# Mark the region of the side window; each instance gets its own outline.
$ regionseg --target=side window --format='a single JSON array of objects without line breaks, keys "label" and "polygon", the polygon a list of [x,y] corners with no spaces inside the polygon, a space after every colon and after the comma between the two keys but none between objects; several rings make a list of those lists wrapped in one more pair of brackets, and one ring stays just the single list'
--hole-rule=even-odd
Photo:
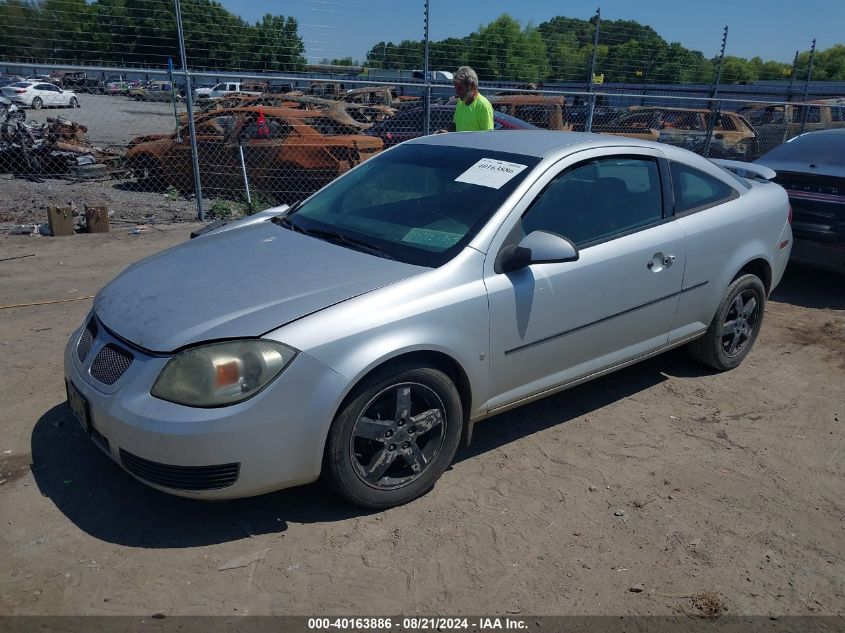
[{"label": "side window", "polygon": [[724,114],[720,114],[718,120],[717,127],[725,131],[735,131],[739,129],[736,124],[733,118],[728,115]]},{"label": "side window", "polygon": [[844,120],[843,114],[845,113],[845,108],[835,107],[831,107],[831,120],[835,122],[840,122]]},{"label": "side window", "polygon": [[806,123],[817,123],[821,122],[821,114],[819,106],[798,106],[793,109],[792,123],[801,123],[806,111]]},{"label": "side window", "polygon": [[693,113],[681,111],[673,111],[669,110],[662,113],[661,119],[662,127],[668,127],[689,130],[699,130],[704,129],[697,113]]},{"label": "side window", "polygon": [[197,137],[205,137],[204,140],[216,140],[223,141],[228,135],[234,123],[234,117],[230,116],[220,116],[204,121],[196,126],[196,133]]},{"label": "side window", "polygon": [[662,219],[662,203],[659,171],[655,159],[643,157],[615,157],[595,160],[572,167],[555,179],[534,202],[522,219],[522,227],[525,235],[537,230],[545,230],[565,236],[579,246],[594,242],[658,222]]},{"label": "side window", "polygon": [[[271,117],[265,117],[264,123],[259,123],[257,117],[248,119],[241,132],[242,139],[283,139],[287,137],[290,132],[290,126],[283,120]],[[327,118],[328,122],[332,120]]]},{"label": "side window", "polygon": [[718,179],[696,169],[674,162],[670,164],[675,203],[675,214],[680,213],[704,206],[711,206],[729,199],[736,195],[736,191],[729,185]]},{"label": "side window", "polygon": [[515,107],[514,115],[515,117],[543,128],[548,128],[551,115],[551,108],[543,105],[521,105]]}]

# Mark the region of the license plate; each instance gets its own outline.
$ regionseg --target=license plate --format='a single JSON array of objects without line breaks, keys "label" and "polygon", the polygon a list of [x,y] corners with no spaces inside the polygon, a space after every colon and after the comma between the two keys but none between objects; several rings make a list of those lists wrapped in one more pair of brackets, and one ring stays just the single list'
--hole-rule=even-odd
[{"label": "license plate", "polygon": [[66,381],[67,397],[69,406],[74,416],[86,432],[90,434],[92,430],[90,416],[89,406],[86,399],[74,386],[70,381]]}]

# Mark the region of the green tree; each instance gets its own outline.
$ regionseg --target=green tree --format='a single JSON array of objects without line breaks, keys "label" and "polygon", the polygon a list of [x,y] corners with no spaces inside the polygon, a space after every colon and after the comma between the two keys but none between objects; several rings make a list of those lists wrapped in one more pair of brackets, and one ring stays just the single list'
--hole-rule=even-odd
[{"label": "green tree", "polygon": [[745,59],[733,56],[726,56],[723,61],[721,78],[721,82],[727,84],[754,81],[759,78],[752,63]]},{"label": "green tree", "polygon": [[505,80],[542,81],[548,74],[548,62],[546,46],[539,30],[529,25],[524,29],[511,16],[504,14],[485,27],[481,27],[476,35],[471,37],[471,43],[468,59],[481,80]]}]

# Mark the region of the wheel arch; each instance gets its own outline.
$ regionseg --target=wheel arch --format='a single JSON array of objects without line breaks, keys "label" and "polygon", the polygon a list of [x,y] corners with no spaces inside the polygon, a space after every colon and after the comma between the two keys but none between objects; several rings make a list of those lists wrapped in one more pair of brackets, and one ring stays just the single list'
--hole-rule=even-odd
[{"label": "wheel arch", "polygon": [[767,298],[771,289],[772,281],[772,268],[770,263],[762,257],[757,257],[745,263],[733,277],[731,283],[740,277],[746,274],[755,274],[763,283]]},{"label": "wheel arch", "polygon": [[463,366],[452,356],[442,351],[427,348],[402,351],[393,356],[381,359],[369,367],[354,380],[350,382],[349,388],[334,412],[333,419],[339,414],[353,397],[358,387],[377,373],[411,367],[428,367],[439,370],[446,374],[454,384],[460,396],[463,415],[463,439],[467,444],[471,436],[470,414],[472,410],[473,395],[471,382]]}]

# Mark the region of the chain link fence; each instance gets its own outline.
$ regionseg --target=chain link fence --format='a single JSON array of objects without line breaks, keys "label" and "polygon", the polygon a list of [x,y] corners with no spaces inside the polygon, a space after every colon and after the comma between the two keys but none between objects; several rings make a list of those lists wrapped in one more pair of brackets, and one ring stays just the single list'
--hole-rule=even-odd
[{"label": "chain link fence", "polygon": [[801,132],[845,126],[845,101],[837,98],[844,84],[811,85],[812,55],[804,64],[765,67],[767,76],[782,78],[769,85],[720,82],[730,72],[730,58],[706,56],[666,42],[650,28],[631,21],[554,17],[536,26],[524,26],[506,14],[464,37],[437,38],[438,22],[429,23],[429,2],[418,5],[422,39],[391,40],[374,37],[364,59],[343,57],[350,31],[366,32],[366,3],[292,2],[288,11],[311,11],[308,21],[268,14],[253,23],[231,14],[220,4],[199,0],[94,1],[64,0],[39,3],[0,1],[0,91],[5,100],[0,108],[0,174],[12,195],[0,207],[0,222],[20,219],[19,209],[66,203],[69,198],[91,199],[122,209],[131,224],[150,219],[225,219],[301,199],[386,148],[408,139],[449,128],[455,105],[450,73],[461,64],[474,67],[495,110],[495,129],[514,130],[529,127],[619,135],[675,145],[712,157],[751,161]]}]

